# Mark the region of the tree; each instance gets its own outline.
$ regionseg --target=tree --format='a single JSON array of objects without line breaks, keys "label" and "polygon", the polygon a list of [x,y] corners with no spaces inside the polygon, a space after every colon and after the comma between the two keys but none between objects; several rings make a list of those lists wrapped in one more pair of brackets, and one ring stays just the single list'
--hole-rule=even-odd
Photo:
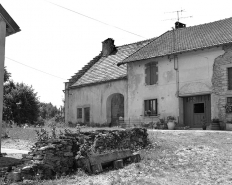
[{"label": "tree", "polygon": [[10,77],[11,77],[11,73],[8,72],[5,66],[4,68],[4,83],[8,81],[9,81]]},{"label": "tree", "polygon": [[52,103],[40,103],[40,115],[43,119],[47,119],[55,117],[59,112],[59,111],[56,106],[53,106]]},{"label": "tree", "polygon": [[19,125],[25,123],[27,123],[34,124],[37,120],[39,113],[39,101],[37,95],[32,87],[27,85],[23,83],[16,83],[16,84],[12,81],[8,81],[8,82],[4,84],[4,102],[3,115],[3,119],[6,121],[12,120],[18,124]]}]

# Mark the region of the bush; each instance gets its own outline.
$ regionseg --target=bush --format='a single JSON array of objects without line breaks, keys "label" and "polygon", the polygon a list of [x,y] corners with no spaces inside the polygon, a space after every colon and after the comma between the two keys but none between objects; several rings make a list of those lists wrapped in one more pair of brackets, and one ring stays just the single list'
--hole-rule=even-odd
[{"label": "bush", "polygon": [[56,115],[55,118],[55,122],[58,122],[56,123],[60,122],[64,122],[64,117],[60,116],[61,115]]},{"label": "bush", "polygon": [[40,127],[45,125],[45,120],[41,117],[39,117],[35,124],[35,126],[40,126]]},{"label": "bush", "polygon": [[77,123],[74,123],[70,121],[68,123],[68,127],[75,128],[77,125]]}]

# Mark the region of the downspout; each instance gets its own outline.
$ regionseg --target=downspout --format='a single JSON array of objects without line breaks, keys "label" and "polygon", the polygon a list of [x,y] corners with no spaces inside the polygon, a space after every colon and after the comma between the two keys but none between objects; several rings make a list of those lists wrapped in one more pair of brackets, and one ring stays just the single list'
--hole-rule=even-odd
[{"label": "downspout", "polygon": [[[179,105],[180,107],[179,100],[179,72],[178,59],[178,55],[173,54],[175,55],[173,56],[174,60],[174,68],[176,71],[176,91],[175,95],[177,98],[178,99],[177,104],[178,110],[177,108],[178,112],[177,112],[178,114],[178,123],[179,121],[180,110]],[[176,41],[175,29],[173,27],[173,53],[175,53]]]}]

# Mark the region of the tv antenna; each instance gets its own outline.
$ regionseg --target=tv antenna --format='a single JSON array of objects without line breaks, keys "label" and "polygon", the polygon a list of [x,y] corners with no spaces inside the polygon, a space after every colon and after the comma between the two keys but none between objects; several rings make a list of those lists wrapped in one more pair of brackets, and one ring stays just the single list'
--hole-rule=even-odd
[{"label": "tv antenna", "polygon": [[177,13],[177,17],[178,18],[166,19],[162,21],[171,20],[176,20],[177,19],[178,23],[179,21],[179,19],[187,18],[191,18],[194,16],[180,17],[180,14],[183,14],[181,13],[186,11],[182,9],[181,10],[168,12],[165,12],[165,14],[168,13]]}]

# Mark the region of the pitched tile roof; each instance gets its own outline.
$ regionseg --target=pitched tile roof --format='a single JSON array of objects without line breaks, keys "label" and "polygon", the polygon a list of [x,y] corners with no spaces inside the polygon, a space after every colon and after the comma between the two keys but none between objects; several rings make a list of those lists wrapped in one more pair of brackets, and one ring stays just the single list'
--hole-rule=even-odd
[{"label": "pitched tile roof", "polygon": [[86,85],[113,80],[121,79],[126,78],[127,74],[127,69],[125,65],[120,65],[122,66],[118,67],[117,64],[122,61],[127,57],[135,52],[142,47],[149,43],[152,40],[144,40],[146,41],[142,41],[135,43],[125,45],[116,47],[116,48],[115,52],[114,52],[108,56],[102,56],[102,52],[96,57],[92,60],[70,79],[68,81],[72,83],[71,88],[74,87],[84,86]]},{"label": "pitched tile roof", "polygon": [[[164,56],[171,54],[184,52],[189,51],[206,48],[225,44],[232,43],[232,18],[225,19],[209,23],[190,27],[182,28],[174,30],[168,31],[156,38],[153,38],[151,42],[121,62],[120,64],[126,63],[134,61]],[[175,41],[175,46],[173,45]]]}]

